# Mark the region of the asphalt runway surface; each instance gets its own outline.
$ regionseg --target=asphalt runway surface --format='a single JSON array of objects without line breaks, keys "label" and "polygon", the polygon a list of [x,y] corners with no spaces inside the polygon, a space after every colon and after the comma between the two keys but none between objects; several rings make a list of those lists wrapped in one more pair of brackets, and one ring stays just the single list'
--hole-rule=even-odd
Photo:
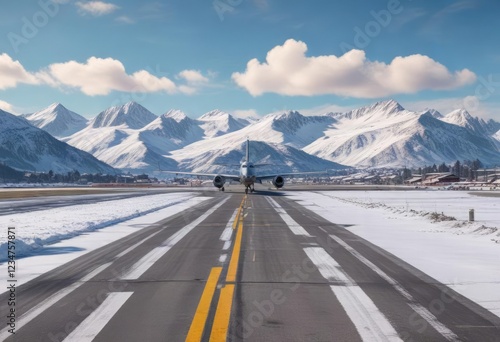
[{"label": "asphalt runway surface", "polygon": [[343,228],[322,218],[276,191],[261,191],[247,195],[233,187],[230,192],[210,192],[211,199],[67,263],[16,288],[15,335],[8,333],[9,292],[0,295],[0,310],[4,328],[0,333],[0,340],[15,341],[328,341],[500,341],[500,318],[394,256]]}]

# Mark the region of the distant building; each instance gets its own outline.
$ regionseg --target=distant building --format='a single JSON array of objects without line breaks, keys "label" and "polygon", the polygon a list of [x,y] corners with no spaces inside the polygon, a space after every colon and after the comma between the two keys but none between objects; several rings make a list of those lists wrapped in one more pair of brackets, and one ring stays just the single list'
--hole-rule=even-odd
[{"label": "distant building", "polygon": [[415,175],[410,179],[405,182],[406,184],[411,185],[437,186],[441,186],[448,185],[455,183],[460,182],[460,178],[452,173],[429,173],[423,176],[419,175]]}]

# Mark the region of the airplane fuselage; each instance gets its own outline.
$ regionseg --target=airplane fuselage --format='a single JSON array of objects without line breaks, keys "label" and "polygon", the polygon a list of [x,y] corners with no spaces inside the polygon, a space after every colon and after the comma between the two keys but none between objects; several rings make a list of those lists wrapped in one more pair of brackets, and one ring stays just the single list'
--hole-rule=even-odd
[{"label": "airplane fuselage", "polygon": [[245,162],[241,164],[240,171],[240,183],[244,185],[248,188],[255,184],[256,179],[255,168],[253,163],[252,163]]}]

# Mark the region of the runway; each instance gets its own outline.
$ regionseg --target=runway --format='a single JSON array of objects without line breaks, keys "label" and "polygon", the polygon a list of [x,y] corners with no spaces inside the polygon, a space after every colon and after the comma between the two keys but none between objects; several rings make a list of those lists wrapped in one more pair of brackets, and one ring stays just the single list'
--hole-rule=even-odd
[{"label": "runway", "polygon": [[[211,192],[211,199],[74,260],[17,288],[15,336],[5,328],[0,333],[0,340],[13,341],[500,341],[500,318],[387,252],[332,222],[327,221],[277,191],[261,191],[248,195],[236,190],[225,193]],[[5,322],[10,311],[8,292],[0,296],[0,309]]]}]

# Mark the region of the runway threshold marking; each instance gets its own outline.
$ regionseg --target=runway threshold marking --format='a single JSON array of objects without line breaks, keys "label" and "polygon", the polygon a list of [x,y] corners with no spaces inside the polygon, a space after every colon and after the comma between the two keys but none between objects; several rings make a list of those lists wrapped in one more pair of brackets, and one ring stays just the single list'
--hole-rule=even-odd
[{"label": "runway threshold marking", "polygon": [[201,341],[207,318],[210,310],[210,306],[222,271],[222,267],[213,267],[208,278],[194,317],[192,322],[187,336],[185,341]]},{"label": "runway threshold marking", "polygon": [[235,284],[238,268],[243,231],[243,217],[242,212],[248,195],[245,195],[241,203],[237,214],[233,224],[233,229],[237,229],[236,235],[226,278],[226,284],[221,289],[219,300],[216,310],[210,337],[210,342],[226,342],[232,307]]},{"label": "runway threshold marking", "polygon": [[231,197],[228,197],[223,200],[214,206],[198,218],[182,228],[171,236],[160,245],[152,250],[138,261],[126,272],[119,279],[128,280],[133,280],[137,279],[141,276],[177,243],[209,216],[212,214],[226,202]]},{"label": "runway threshold marking", "polygon": [[[67,287],[66,287],[55,293],[31,309],[23,315],[18,319],[17,324],[21,327],[25,326],[31,321],[45,311],[54,304],[87,282],[108,267],[113,263],[109,262],[98,267],[83,277]],[[8,327],[3,329],[0,333],[0,340],[2,341],[12,335],[8,331]]]},{"label": "runway threshold marking", "polygon": [[331,285],[330,288],[344,309],[356,328],[363,341],[381,341],[402,342],[396,331],[387,318],[376,306],[374,303],[355,281],[343,270],[336,260],[331,257],[322,247],[307,247],[304,251],[323,277],[329,281],[334,281],[339,282],[343,285]]},{"label": "runway threshold marking", "polygon": [[345,249],[360,261],[371,269],[383,279],[386,281],[399,293],[408,301],[408,305],[431,325],[438,332],[449,341],[458,341],[459,339],[457,335],[439,321],[435,315],[431,313],[428,309],[419,304],[409,292],[401,286],[401,284],[387,274],[344,241],[335,235],[331,235],[329,236],[338,243]]},{"label": "runway threshold marking", "polygon": [[63,340],[68,342],[72,341],[85,342],[91,342],[99,333],[131,296],[134,292],[114,292],[109,294],[100,306],[95,310],[74,330]]}]

